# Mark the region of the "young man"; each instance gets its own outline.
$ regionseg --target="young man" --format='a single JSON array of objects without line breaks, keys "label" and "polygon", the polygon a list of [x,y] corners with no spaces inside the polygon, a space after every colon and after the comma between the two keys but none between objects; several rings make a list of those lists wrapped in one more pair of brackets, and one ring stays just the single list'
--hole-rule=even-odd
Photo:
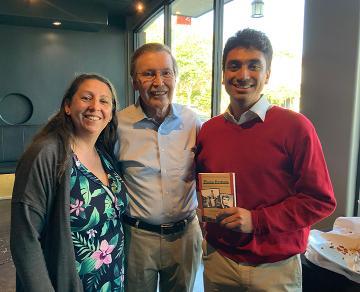
[{"label": "young man", "polygon": [[299,254],[305,251],[310,226],[333,212],[336,204],[330,179],[320,143],[314,128],[310,121],[302,115],[276,106],[271,106],[261,93],[270,76],[272,49],[269,39],[261,32],[246,28],[229,39],[225,45],[223,57],[223,82],[230,97],[230,105],[225,113],[213,118],[204,124],[198,136],[198,146],[197,167],[200,172],[235,172],[236,176],[237,206],[219,211],[216,223],[206,223],[206,239],[203,243],[203,250],[205,291],[301,291],[302,279]]},{"label": "young man", "polygon": [[160,291],[192,291],[195,277],[201,258],[201,246],[202,236],[195,210],[197,205],[194,176],[194,152],[197,134],[200,127],[200,122],[194,113],[185,107],[172,103],[176,80],[177,69],[176,62],[168,47],[161,44],[152,43],[144,45],[134,52],[131,62],[131,74],[134,89],[138,91],[140,96],[136,104],[132,105],[118,113],[118,122],[119,146],[118,156],[124,179],[130,195],[128,215],[124,217],[125,227],[125,249],[127,261],[126,291],[137,291],[156,292],[159,279]]}]

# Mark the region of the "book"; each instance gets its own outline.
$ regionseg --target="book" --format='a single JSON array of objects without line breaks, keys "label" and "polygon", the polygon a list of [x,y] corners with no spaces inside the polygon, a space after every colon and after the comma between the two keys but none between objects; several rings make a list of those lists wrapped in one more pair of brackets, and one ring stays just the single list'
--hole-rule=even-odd
[{"label": "book", "polygon": [[235,177],[235,173],[228,172],[230,173],[198,173],[198,204],[202,214],[202,220],[206,222],[215,222],[218,211],[222,209],[236,206],[236,198]]}]

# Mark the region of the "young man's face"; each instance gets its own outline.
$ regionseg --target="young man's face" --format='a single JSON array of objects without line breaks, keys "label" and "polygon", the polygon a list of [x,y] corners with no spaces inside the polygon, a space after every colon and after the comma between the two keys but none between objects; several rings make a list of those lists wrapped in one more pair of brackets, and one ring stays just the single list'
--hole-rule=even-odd
[{"label": "young man's face", "polygon": [[264,86],[268,82],[270,75],[270,71],[267,67],[265,56],[262,52],[256,49],[248,49],[239,47],[231,50],[226,57],[225,67],[223,73],[223,83],[227,92],[230,96],[231,102],[240,102],[246,105],[253,105],[259,99]]},{"label": "young man's face", "polygon": [[230,207],[231,207],[230,197],[225,195],[223,195],[222,198],[222,202],[223,206]]},{"label": "young man's face", "polygon": [[[135,69],[135,75],[133,79],[133,85],[134,89],[139,91],[140,97],[144,106],[154,109],[165,110],[171,104],[174,92],[176,79],[173,70],[173,64],[171,56],[165,51],[160,51],[158,52],[147,52],[137,58]],[[149,78],[145,75],[153,74],[153,79]]]}]

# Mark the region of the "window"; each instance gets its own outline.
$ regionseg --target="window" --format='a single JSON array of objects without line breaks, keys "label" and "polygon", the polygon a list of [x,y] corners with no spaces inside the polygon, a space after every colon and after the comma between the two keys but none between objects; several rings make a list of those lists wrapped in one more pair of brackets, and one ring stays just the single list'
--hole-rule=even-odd
[{"label": "window", "polygon": [[212,0],[210,4],[206,3],[196,2],[192,0],[175,0],[171,6],[171,45],[172,51],[177,61],[179,69],[179,73],[176,91],[175,102],[189,106],[198,114],[201,119],[206,120],[211,117],[212,61],[213,20],[213,13]]},{"label": "window", "polygon": [[153,42],[164,43],[164,13],[161,11],[160,13],[156,15],[152,18],[140,28],[141,29],[136,32],[136,40],[139,45],[137,47],[143,45],[141,44],[149,43]]},{"label": "window", "polygon": [[[283,0],[264,1],[264,16],[260,18],[251,18],[251,1],[247,0],[234,0],[224,5],[223,42],[225,45],[227,39],[241,29],[249,27],[262,31],[269,37],[273,47],[273,57],[271,69],[271,74],[269,82],[264,89],[264,93],[268,98],[271,103],[297,111],[299,111],[301,75],[303,27],[304,0],[291,1]],[[225,110],[229,103],[229,98],[223,86],[222,92],[221,105],[221,113]]]},{"label": "window", "polygon": [[[179,74],[174,102],[189,105],[204,120],[225,110],[229,103],[229,98],[221,84],[221,51],[227,39],[237,31],[247,27],[257,29],[266,33],[272,42],[274,52],[270,80],[264,91],[271,103],[299,111],[303,29],[304,0],[280,0],[264,1],[264,17],[258,18],[251,18],[251,0],[200,1],[188,0],[176,0],[163,6],[163,10],[143,25],[141,29],[136,32],[137,47],[144,43],[153,42],[165,43],[171,47],[179,66]],[[171,23],[170,30],[163,27],[167,23]],[[221,7],[218,3],[225,3]]]}]

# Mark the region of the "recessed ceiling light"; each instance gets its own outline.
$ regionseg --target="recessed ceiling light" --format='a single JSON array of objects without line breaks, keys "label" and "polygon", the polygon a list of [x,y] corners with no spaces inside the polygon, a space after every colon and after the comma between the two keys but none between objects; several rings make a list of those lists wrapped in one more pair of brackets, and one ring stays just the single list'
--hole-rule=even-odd
[{"label": "recessed ceiling light", "polygon": [[176,11],[175,14],[179,15],[180,13],[180,11]]},{"label": "recessed ceiling light", "polygon": [[61,22],[59,21],[54,21],[52,24],[55,26],[60,26],[61,24]]},{"label": "recessed ceiling light", "polygon": [[137,12],[143,12],[144,10],[144,5],[141,1],[137,1],[135,5],[135,8]]}]

